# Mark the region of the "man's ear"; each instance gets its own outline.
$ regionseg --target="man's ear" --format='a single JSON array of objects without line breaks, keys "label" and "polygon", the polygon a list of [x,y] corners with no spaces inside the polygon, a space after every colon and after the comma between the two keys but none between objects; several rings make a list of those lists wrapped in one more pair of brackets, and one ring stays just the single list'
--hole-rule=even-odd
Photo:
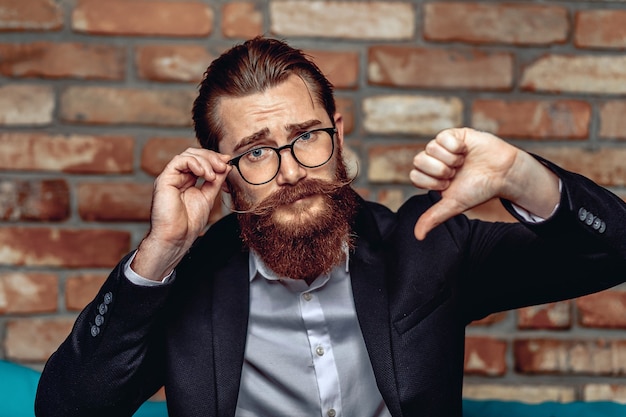
[{"label": "man's ear", "polygon": [[230,187],[228,181],[228,179],[227,179],[222,183],[221,187],[221,191],[227,194],[230,194]]},{"label": "man's ear", "polygon": [[336,112],[334,116],[334,124],[337,130],[337,143],[338,147],[343,148],[344,134],[344,128],[343,117],[340,113]]}]

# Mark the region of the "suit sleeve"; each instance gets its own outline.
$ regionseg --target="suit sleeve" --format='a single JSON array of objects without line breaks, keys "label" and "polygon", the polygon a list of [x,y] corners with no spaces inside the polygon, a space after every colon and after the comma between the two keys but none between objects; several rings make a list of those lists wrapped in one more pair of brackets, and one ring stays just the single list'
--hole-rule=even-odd
[{"label": "suit sleeve", "polygon": [[161,311],[166,301],[171,286],[144,287],[133,284],[124,275],[124,266],[129,258],[130,253],[114,269],[92,302],[80,313],[69,336],[49,359],[43,371],[36,394],[35,409],[37,416],[117,416],[130,415],[163,384],[162,369],[162,323]]}]

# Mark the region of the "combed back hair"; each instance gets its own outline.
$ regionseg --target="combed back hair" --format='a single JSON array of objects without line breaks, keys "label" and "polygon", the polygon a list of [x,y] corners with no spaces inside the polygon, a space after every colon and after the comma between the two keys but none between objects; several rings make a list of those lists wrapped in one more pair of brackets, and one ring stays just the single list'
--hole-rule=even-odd
[{"label": "combed back hair", "polygon": [[207,69],[199,86],[199,94],[193,105],[193,120],[196,137],[203,148],[218,151],[219,141],[223,134],[219,116],[219,105],[221,97],[242,97],[262,92],[283,82],[292,74],[299,76],[306,84],[314,100],[323,106],[332,121],[335,113],[335,103],[333,95],[333,87],[314,62],[301,51],[280,40],[259,36],[231,48],[212,62]]}]

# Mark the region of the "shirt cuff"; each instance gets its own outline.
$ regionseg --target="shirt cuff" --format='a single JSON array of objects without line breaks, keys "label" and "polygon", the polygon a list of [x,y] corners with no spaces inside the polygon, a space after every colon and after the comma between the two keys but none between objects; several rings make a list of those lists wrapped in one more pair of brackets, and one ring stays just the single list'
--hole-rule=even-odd
[{"label": "shirt cuff", "polygon": [[127,279],[132,283],[139,286],[157,286],[165,284],[169,282],[175,275],[175,269],[171,272],[161,281],[157,281],[148,279],[136,273],[130,266],[137,252],[136,250],[126,263],[124,269],[124,273]]},{"label": "shirt cuff", "polygon": [[[511,204],[512,208],[526,221],[530,223],[540,223],[548,219],[536,215],[512,203]],[[556,212],[559,207],[559,203],[557,203],[552,211],[548,217],[549,218]],[[562,182],[559,178],[559,194],[562,190]]]}]

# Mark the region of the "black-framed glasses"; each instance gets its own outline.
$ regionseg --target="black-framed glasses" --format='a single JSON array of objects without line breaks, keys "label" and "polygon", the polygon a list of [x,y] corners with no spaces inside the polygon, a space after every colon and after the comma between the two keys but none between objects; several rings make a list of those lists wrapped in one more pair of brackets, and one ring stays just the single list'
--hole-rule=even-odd
[{"label": "black-framed glasses", "polygon": [[289,149],[293,158],[302,166],[308,168],[317,168],[327,163],[331,158],[334,152],[334,136],[337,131],[335,127],[314,129],[303,133],[292,140],[289,144],[279,147],[262,146],[253,148],[229,160],[228,164],[236,167],[244,181],[252,185],[261,185],[272,181],[279,172],[281,164],[281,151]]}]

